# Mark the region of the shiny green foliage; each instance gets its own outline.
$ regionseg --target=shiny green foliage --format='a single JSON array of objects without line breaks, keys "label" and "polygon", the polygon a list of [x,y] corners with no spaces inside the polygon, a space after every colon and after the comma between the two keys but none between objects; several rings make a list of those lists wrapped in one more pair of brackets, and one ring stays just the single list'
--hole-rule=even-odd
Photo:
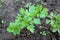
[{"label": "shiny green foliage", "polygon": [[42,35],[47,35],[46,31],[43,31],[39,33]]},{"label": "shiny green foliage", "polygon": [[40,18],[45,18],[46,17],[48,13],[47,14],[48,10],[47,8],[43,8],[41,5],[37,5],[33,4],[32,6],[32,4],[28,6],[27,9],[21,8],[19,9],[19,13],[16,18],[15,22],[11,22],[8,27],[7,30],[9,32],[14,34],[15,35],[19,35],[21,30],[24,28],[26,28],[32,33],[34,33],[35,27],[34,29],[34,24],[41,24],[41,22]]}]

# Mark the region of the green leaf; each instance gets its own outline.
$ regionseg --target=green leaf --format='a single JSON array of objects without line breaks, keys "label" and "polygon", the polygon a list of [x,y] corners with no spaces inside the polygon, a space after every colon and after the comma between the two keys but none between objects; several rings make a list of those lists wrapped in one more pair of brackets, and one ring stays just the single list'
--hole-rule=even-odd
[{"label": "green leaf", "polygon": [[54,17],[56,17],[56,14],[55,14],[52,12],[47,16],[52,19]]},{"label": "green leaf", "polygon": [[19,14],[15,17],[18,19],[22,19],[22,15],[20,14]]},{"label": "green leaf", "polygon": [[47,8],[43,8],[42,12],[43,10],[46,14],[48,11],[48,9]]},{"label": "green leaf", "polygon": [[20,33],[20,30],[19,25],[16,24],[12,22],[11,24],[10,22],[9,28],[8,26],[7,31],[14,34],[15,35]]},{"label": "green leaf", "polygon": [[35,28],[34,30],[34,25],[28,25],[27,28],[31,33],[35,33],[34,32]]},{"label": "green leaf", "polygon": [[[32,20],[32,17],[28,16],[24,16],[24,18],[25,20],[30,21]],[[28,19],[29,20],[27,20],[27,19]]]},{"label": "green leaf", "polygon": [[35,5],[31,5],[29,8],[29,12],[32,13],[36,12],[35,11]]},{"label": "green leaf", "polygon": [[47,8],[43,8],[43,9],[40,13],[40,18],[44,18],[48,15],[47,11],[48,13],[48,9]]},{"label": "green leaf", "polygon": [[26,27],[26,24],[23,22],[22,22],[19,27],[21,28],[19,29],[22,29]]},{"label": "green leaf", "polygon": [[34,18],[33,22],[35,23],[33,24],[41,24],[40,19],[38,18]]},{"label": "green leaf", "polygon": [[25,15],[27,16],[31,16],[31,14],[32,13],[28,12],[28,10],[26,10]]},{"label": "green leaf", "polygon": [[42,5],[36,5],[36,10],[37,12],[42,11]]},{"label": "green leaf", "polygon": [[41,12],[40,14],[40,18],[45,18],[47,16],[43,13],[45,12]]},{"label": "green leaf", "polygon": [[30,21],[29,24],[33,24],[34,26],[34,21]]},{"label": "green leaf", "polygon": [[56,29],[52,29],[53,32],[56,32],[58,30]]},{"label": "green leaf", "polygon": [[15,21],[16,24],[19,24],[24,21],[22,19],[18,19],[16,20]]},{"label": "green leaf", "polygon": [[58,30],[58,34],[60,34],[60,30]]},{"label": "green leaf", "polygon": [[55,22],[55,20],[51,20],[51,23],[49,24],[53,25]]},{"label": "green leaf", "polygon": [[51,20],[46,19],[46,24],[48,24],[52,21]]},{"label": "green leaf", "polygon": [[53,18],[54,15],[53,11],[52,13],[51,11],[50,16],[52,16]]},{"label": "green leaf", "polygon": [[40,17],[40,14],[37,14],[37,17]]},{"label": "green leaf", "polygon": [[60,15],[58,15],[57,14],[56,19],[60,21]]},{"label": "green leaf", "polygon": [[28,3],[24,6],[27,8],[31,6],[32,4],[33,3]]},{"label": "green leaf", "polygon": [[39,33],[42,35],[47,35],[46,31],[43,31]]},{"label": "green leaf", "polygon": [[22,8],[18,11],[23,15],[25,14],[25,10]]},{"label": "green leaf", "polygon": [[45,18],[46,16],[46,14],[42,11],[40,14],[40,18]]}]

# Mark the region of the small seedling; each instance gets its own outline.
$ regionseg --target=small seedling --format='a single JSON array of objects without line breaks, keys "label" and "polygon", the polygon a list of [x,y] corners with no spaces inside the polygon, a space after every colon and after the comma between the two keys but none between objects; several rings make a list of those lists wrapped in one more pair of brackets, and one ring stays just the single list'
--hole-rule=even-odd
[{"label": "small seedling", "polygon": [[[15,21],[10,23],[7,29],[7,31],[14,34],[15,35],[19,35],[21,30],[24,28],[26,28],[32,33],[34,33],[35,28],[33,27],[35,27],[34,24],[41,24],[41,22],[40,18],[45,18],[46,17],[48,13],[47,14],[48,10],[47,8],[43,8],[43,7],[39,5],[31,4],[30,7],[29,5],[27,9],[21,8],[19,10],[20,13],[18,14]],[[37,17],[37,15],[38,15],[38,16]]]},{"label": "small seedling", "polygon": [[39,33],[44,36],[45,36],[51,32],[43,31]]},{"label": "small seedling", "polygon": [[6,21],[2,20],[1,22],[3,25],[6,24]]},{"label": "small seedling", "polygon": [[57,30],[60,35],[60,15],[58,15],[60,14],[56,15],[55,19],[56,17],[56,20],[52,20],[51,23],[51,28],[49,28],[53,31],[51,32],[57,32]]},{"label": "small seedling", "polygon": [[51,18],[49,19],[51,20],[47,19],[49,20],[46,19],[46,24],[50,23],[49,24],[51,25],[50,30],[53,32],[58,32],[60,35],[60,14],[54,14],[52,11],[47,17]]}]

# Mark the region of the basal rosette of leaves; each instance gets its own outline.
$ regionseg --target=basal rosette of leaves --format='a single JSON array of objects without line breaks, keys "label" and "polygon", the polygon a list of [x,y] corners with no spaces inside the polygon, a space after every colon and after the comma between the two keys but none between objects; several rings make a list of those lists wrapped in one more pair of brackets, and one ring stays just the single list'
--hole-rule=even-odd
[{"label": "basal rosette of leaves", "polygon": [[23,28],[27,28],[27,30],[28,30],[32,33],[34,33],[35,28],[33,27],[35,27],[34,24],[37,24],[35,25],[40,24],[41,24],[41,20],[39,19],[44,18],[48,15],[48,9],[43,7],[41,6],[43,5],[38,5],[32,4],[30,5],[29,6],[27,9],[21,8],[19,9],[19,13],[16,17],[16,20],[14,22],[10,22],[9,27],[8,25],[7,30],[9,33],[13,33],[15,35],[19,35],[21,31]]}]

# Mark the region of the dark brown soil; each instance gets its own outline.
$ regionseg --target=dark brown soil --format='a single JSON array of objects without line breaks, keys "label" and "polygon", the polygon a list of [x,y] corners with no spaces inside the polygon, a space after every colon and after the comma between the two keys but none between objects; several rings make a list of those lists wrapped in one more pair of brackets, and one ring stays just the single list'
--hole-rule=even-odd
[{"label": "dark brown soil", "polygon": [[[58,33],[53,33],[50,31],[49,30],[49,26],[51,25],[45,25],[44,22],[44,18],[42,21],[42,26],[41,24],[42,28],[43,29],[40,29],[40,25],[35,25],[35,32],[33,34],[31,33],[25,28],[22,30],[20,35],[15,36],[7,32],[6,30],[9,24],[9,22],[14,21],[17,14],[18,14],[18,10],[20,7],[24,7],[24,5],[30,2],[31,2],[35,4],[40,4],[42,3],[38,2],[34,1],[36,0],[24,0],[24,2],[23,4],[22,2],[23,0],[19,0],[19,2],[17,2],[14,0],[2,0],[5,2],[2,3],[2,7],[0,11],[0,40],[60,40],[60,35],[59,37]],[[55,11],[54,12],[60,13],[60,0],[41,0],[45,3],[47,4],[41,4],[43,5],[43,6],[48,8],[49,10],[49,12]],[[45,30],[51,32],[51,34],[48,34],[45,36],[40,35],[40,31],[42,31]],[[3,20],[7,22],[4,24],[1,23],[2,19]]]}]

